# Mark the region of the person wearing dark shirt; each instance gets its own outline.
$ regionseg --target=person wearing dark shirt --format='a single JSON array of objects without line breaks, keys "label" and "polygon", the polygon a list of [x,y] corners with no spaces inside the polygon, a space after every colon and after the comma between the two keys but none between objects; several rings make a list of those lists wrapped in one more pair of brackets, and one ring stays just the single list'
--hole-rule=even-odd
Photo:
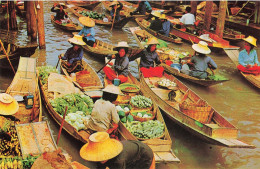
[{"label": "person wearing dark shirt", "polygon": [[167,19],[165,15],[166,14],[162,14],[160,18],[160,19],[162,22],[162,29],[157,32],[160,33],[165,36],[169,37],[169,34],[172,27],[173,29],[173,24],[169,21]]},{"label": "person wearing dark shirt", "polygon": [[110,6],[112,8],[110,12],[111,18],[113,19],[114,18],[114,14],[116,13],[115,17],[115,21],[119,21],[121,19],[120,14],[121,9],[122,11],[123,5],[121,2],[117,1],[113,1]]},{"label": "person wearing dark shirt", "polygon": [[60,3],[62,4],[57,4],[55,3],[53,7],[51,9],[52,12],[56,12],[55,19],[57,21],[62,22],[60,21],[66,18],[68,18],[68,17],[67,13],[63,10],[65,8],[62,6],[66,4],[64,4]]},{"label": "person wearing dark shirt", "polygon": [[111,58],[111,57],[115,58],[115,61],[114,66],[112,62],[110,63],[109,63],[112,67],[112,68],[108,66],[104,67],[103,71],[105,72],[106,76],[109,80],[113,81],[115,78],[120,79],[120,82],[123,83],[127,81],[128,80],[129,68],[128,70],[129,64],[129,59],[126,55],[128,52],[128,46],[127,42],[119,42],[116,48],[116,50],[119,52],[114,56],[110,56],[110,55],[107,57]]},{"label": "person wearing dark shirt", "polygon": [[139,4],[135,11],[131,12],[130,11],[130,15],[138,14],[139,15],[145,15],[146,13],[146,5],[144,1],[139,1]]},{"label": "person wearing dark shirt", "polygon": [[152,20],[149,28],[157,32],[162,29],[162,21],[158,18],[160,17],[160,13],[159,12],[155,12],[152,14],[155,18],[153,21]]},{"label": "person wearing dark shirt", "polygon": [[87,161],[100,162],[97,164],[99,169],[106,169],[107,167],[110,169],[155,169],[155,161],[152,149],[147,145],[139,141],[131,140],[125,140],[121,142],[117,140],[109,138],[109,135],[105,132],[99,132],[92,134],[89,138],[89,143],[85,144],[80,150],[80,156]]}]

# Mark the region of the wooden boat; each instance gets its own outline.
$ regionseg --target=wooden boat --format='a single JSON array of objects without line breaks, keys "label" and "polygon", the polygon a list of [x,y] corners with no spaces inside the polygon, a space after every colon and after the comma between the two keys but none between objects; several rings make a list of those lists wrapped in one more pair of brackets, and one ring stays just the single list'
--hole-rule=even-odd
[{"label": "wooden boat", "polygon": [[[37,44],[30,44],[26,46],[21,46],[17,45],[14,43],[9,43],[5,42],[3,43],[7,54],[13,66],[13,67],[17,68],[19,61],[20,56],[27,57],[29,57],[34,54],[35,51],[38,46]],[[0,66],[1,68],[10,69],[10,64],[1,46],[0,47]]]},{"label": "wooden boat", "polygon": [[68,23],[64,25],[60,23],[57,23],[54,18],[54,15],[51,15],[51,22],[57,27],[67,31],[78,31],[82,30],[82,27],[77,24],[73,23]]},{"label": "wooden boat", "polygon": [[[76,78],[71,78],[71,77],[65,68],[60,64],[61,72],[67,76],[75,85],[76,86],[82,91],[99,90],[103,88],[103,84],[97,73],[95,71],[84,59],[82,59],[82,63],[84,68],[83,71],[84,72],[88,72],[87,74],[83,74],[79,76],[78,75],[78,80],[77,78],[77,74],[81,72],[77,72],[76,74]],[[60,60],[60,63],[62,62],[61,58]]]},{"label": "wooden boat", "polygon": [[[144,78],[141,74],[140,85],[141,89],[143,89],[145,94],[152,97],[169,118],[182,127],[198,137],[204,141],[212,144],[234,148],[255,148],[255,146],[244,143],[241,141],[237,140],[238,134],[238,129],[233,125],[229,122],[219,113],[204,100],[201,98],[194,92],[182,83],[176,78],[170,74],[164,73],[163,77],[154,77]],[[176,96],[175,98],[172,98],[172,90],[158,87],[158,81],[164,79],[168,79],[173,82],[177,83],[177,88],[175,92]],[[195,112],[190,109],[184,112],[184,109],[181,109],[181,106],[185,105],[185,104],[192,107]],[[195,114],[199,117],[194,117]],[[153,85],[153,88],[150,86]]]},{"label": "wooden boat", "polygon": [[[252,84],[259,89],[260,87],[260,75],[246,74],[240,71],[241,75],[245,78]],[[239,61],[238,63],[239,51],[238,49],[226,49],[224,50],[230,58],[235,64],[237,67],[239,63]]]},{"label": "wooden boat", "polygon": [[137,23],[140,27],[148,32],[154,36],[160,39],[170,42],[178,44],[182,44],[183,43],[181,38],[178,37],[173,34],[170,34],[169,37],[166,36],[156,32],[156,31],[153,30],[149,28],[150,24],[151,23],[146,20],[142,18],[136,18],[136,21]]},{"label": "wooden boat", "polygon": [[[42,117],[42,113],[41,100],[40,92],[38,84],[38,78],[36,72],[36,58],[32,58],[20,57],[19,65],[16,73],[12,82],[8,88],[7,87],[6,93],[9,94],[15,98],[19,98],[18,100],[19,108],[18,112],[13,115],[15,118],[19,119],[19,120],[21,124],[26,123],[32,122],[41,121]],[[28,107],[28,109],[23,101],[22,103],[23,100],[23,96],[33,96],[33,104],[32,108]]]},{"label": "wooden boat", "polygon": [[[158,138],[142,140],[142,142],[146,144],[153,150],[155,157],[155,161],[159,163],[160,162],[180,162],[180,160],[176,157],[171,148],[172,144],[172,141],[170,136],[168,130],[161,113],[157,105],[155,104],[154,105],[154,112],[156,112],[156,116],[155,119],[156,119],[163,123],[165,127],[165,132],[163,137],[162,138]],[[119,123],[119,136],[120,140],[138,140],[138,138],[131,133],[121,121]],[[127,83],[135,84],[135,85],[139,86],[139,82],[130,74]],[[105,78],[104,80],[105,86],[112,83],[110,81]],[[138,93],[143,95],[143,91],[141,87],[140,89],[141,93]],[[129,95],[133,96],[133,93]],[[153,99],[153,103],[155,103],[154,100]],[[146,95],[144,94],[144,96],[148,96]]]},{"label": "wooden boat", "polygon": [[[166,59],[164,57],[168,54],[164,54],[160,52],[158,52],[159,57],[163,59],[160,60],[163,60],[163,63],[161,63],[161,66],[163,66],[165,70],[166,71],[176,76],[192,82],[200,85],[207,86],[215,85],[224,82],[229,80],[220,80],[216,81],[216,80],[203,79],[199,79],[185,74],[180,72],[177,70],[171,67],[166,64],[165,63]],[[131,27],[129,28],[131,32],[135,38],[138,43],[138,44],[141,48],[145,48],[143,47],[141,39],[143,38],[138,37],[138,35],[134,32],[140,30],[142,30],[138,27]],[[143,29],[145,36],[149,37],[149,38],[153,36],[144,30]]]},{"label": "wooden boat", "polygon": [[67,4],[72,5],[83,7],[89,9],[94,9],[98,4],[99,6],[100,1],[88,1],[82,0],[84,1],[76,0],[69,0],[71,1],[66,1]]},{"label": "wooden boat", "polygon": [[[48,84],[43,84],[39,76],[40,91],[41,90],[43,102],[45,106],[49,113],[52,117],[57,123],[59,125],[61,125],[63,118],[58,112],[56,112],[50,102],[53,97],[53,93],[49,92],[48,91]],[[89,136],[88,132],[85,130],[83,130],[77,131],[76,128],[75,128],[65,120],[63,124],[63,129],[65,129],[71,136],[80,141],[84,143],[86,143]]]},{"label": "wooden boat", "polygon": [[[104,22],[103,19],[96,19],[92,18],[97,25],[101,25],[109,27],[112,27],[112,24],[114,28],[120,29],[126,25],[131,18],[132,17],[128,17],[121,15],[121,17],[122,19],[118,21],[113,23],[113,18],[111,18],[111,16],[107,14],[105,14],[105,16],[108,20],[108,22]],[[92,11],[84,8],[78,7],[71,7],[70,9],[72,13],[78,17],[83,17],[85,16],[84,13],[89,12],[90,12]],[[98,13],[99,16],[103,15],[100,13]]]}]

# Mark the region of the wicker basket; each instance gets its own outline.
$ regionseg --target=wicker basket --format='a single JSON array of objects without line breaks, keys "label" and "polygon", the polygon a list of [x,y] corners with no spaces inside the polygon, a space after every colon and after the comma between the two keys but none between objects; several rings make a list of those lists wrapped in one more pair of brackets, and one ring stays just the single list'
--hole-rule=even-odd
[{"label": "wicker basket", "polygon": [[207,123],[210,117],[210,112],[211,114],[212,110],[211,106],[208,106],[204,101],[204,104],[199,104],[189,103],[183,102],[183,103],[179,105],[180,109],[180,111],[187,115],[188,116],[202,123]]},{"label": "wicker basket", "polygon": [[117,100],[112,103],[116,104],[128,104],[131,98],[131,96],[127,95],[118,95],[117,99],[115,99]]},{"label": "wicker basket", "polygon": [[136,107],[130,102],[131,107],[132,105],[132,110],[141,111],[148,111],[153,109],[153,104],[151,107],[141,108]]},{"label": "wicker basket", "polygon": [[[159,139],[163,138],[165,134],[164,135],[165,131],[164,130],[164,132],[161,136],[154,138],[150,138],[153,139]],[[151,139],[145,139],[136,137],[137,139],[142,141],[149,140]]]},{"label": "wicker basket", "polygon": [[153,120],[155,117],[156,113],[153,112],[148,110],[149,111],[145,111],[146,112],[152,114],[152,116],[150,117],[144,118],[137,116],[132,113],[137,112],[144,112],[144,111],[136,110],[130,110],[130,114],[133,116],[134,120],[142,122],[150,120]]}]

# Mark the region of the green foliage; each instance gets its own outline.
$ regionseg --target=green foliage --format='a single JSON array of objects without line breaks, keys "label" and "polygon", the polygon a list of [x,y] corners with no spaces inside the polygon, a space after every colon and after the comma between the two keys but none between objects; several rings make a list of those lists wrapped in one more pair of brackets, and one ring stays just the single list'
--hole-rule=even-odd
[{"label": "green foliage", "polygon": [[127,117],[127,121],[130,122],[134,121],[134,120],[133,116],[129,114]]},{"label": "green foliage", "polygon": [[90,16],[89,17],[94,19],[101,20],[105,17],[105,14],[101,14],[95,11],[79,11],[79,14],[86,16]]},{"label": "green foliage", "polygon": [[46,84],[48,80],[48,78],[51,72],[52,73],[58,73],[58,71],[55,67],[51,66],[40,66],[42,67],[37,67],[37,69],[39,72],[39,74],[42,84]]},{"label": "green foliage", "polygon": [[212,75],[208,76],[208,79],[217,81],[224,80],[229,80],[223,76],[216,74],[214,75]]},{"label": "green foliage", "polygon": [[118,114],[120,118],[126,117],[125,116],[125,112],[123,111],[119,111]]}]

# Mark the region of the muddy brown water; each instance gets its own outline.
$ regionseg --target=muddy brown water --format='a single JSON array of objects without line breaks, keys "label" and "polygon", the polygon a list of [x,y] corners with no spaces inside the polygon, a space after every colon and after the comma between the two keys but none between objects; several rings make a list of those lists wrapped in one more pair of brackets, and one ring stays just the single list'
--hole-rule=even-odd
[{"label": "muddy brown water", "polygon": [[[229,121],[239,129],[238,138],[246,143],[256,145],[255,149],[228,148],[209,144],[203,142],[198,138],[175,124],[165,116],[164,117],[173,142],[172,147],[174,153],[182,162],[178,164],[157,164],[156,168],[161,169],[184,168],[190,169],[197,168],[213,169],[230,168],[237,168],[241,169],[254,168],[260,168],[260,94],[259,90],[244,79],[238,72],[234,64],[222,50],[211,52],[210,55],[218,65],[216,72],[230,79],[230,81],[207,88],[196,85],[183,80],[181,81],[198,94],[204,99]],[[72,45],[67,41],[73,34],[57,28],[51,23],[50,19],[52,2],[44,2],[44,6],[46,49],[42,50],[37,49],[36,53],[31,57],[36,57],[38,62],[38,66],[45,65],[49,65],[56,66],[58,58],[57,57],[60,53],[64,53]],[[118,41],[127,41],[131,47],[138,45],[127,27],[138,26],[135,22],[131,21],[121,30],[112,29],[100,26],[95,26],[96,34],[96,38],[116,45]],[[94,163],[84,161],[79,155],[79,150],[83,144],[77,141],[63,130],[58,146],[61,147],[71,155],[73,159],[82,163],[91,168],[96,168]],[[10,84],[13,78],[13,73],[10,71],[0,70],[0,89],[5,90]],[[84,52],[84,58],[95,70],[99,70],[104,65],[103,61],[98,60],[94,57]],[[55,139],[57,138],[59,127],[44,109],[44,119],[49,122]],[[26,25],[22,19],[19,23],[19,28],[20,38],[27,38],[26,33]],[[193,50],[188,42],[181,45],[169,44],[173,47],[188,51],[192,54]],[[137,77],[137,63],[131,62],[130,71]],[[77,22],[77,18],[70,14],[72,20]],[[256,48],[259,58],[260,56],[260,47]],[[241,41],[235,45],[244,46]],[[103,77],[102,71],[99,75]]]}]

